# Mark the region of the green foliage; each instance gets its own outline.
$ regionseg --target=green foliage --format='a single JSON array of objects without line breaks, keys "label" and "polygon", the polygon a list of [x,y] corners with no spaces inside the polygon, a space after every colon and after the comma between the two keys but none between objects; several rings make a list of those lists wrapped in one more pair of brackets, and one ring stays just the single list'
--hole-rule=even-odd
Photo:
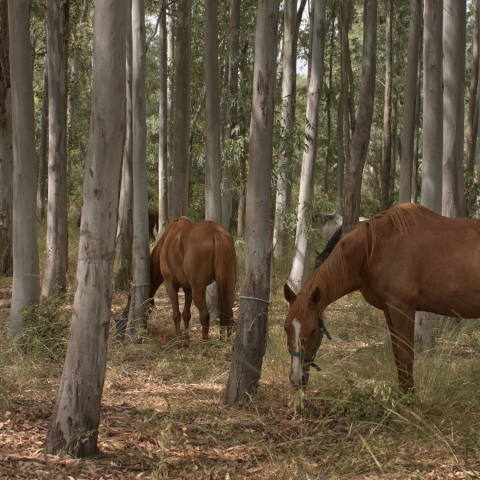
[{"label": "green foliage", "polygon": [[23,354],[33,358],[48,358],[52,361],[59,363],[63,362],[66,350],[70,328],[71,310],[70,306],[73,300],[73,292],[63,293],[59,291],[49,297],[43,299],[40,305],[36,305],[26,308],[22,312],[22,318],[25,323],[25,330],[20,341],[21,351]]}]

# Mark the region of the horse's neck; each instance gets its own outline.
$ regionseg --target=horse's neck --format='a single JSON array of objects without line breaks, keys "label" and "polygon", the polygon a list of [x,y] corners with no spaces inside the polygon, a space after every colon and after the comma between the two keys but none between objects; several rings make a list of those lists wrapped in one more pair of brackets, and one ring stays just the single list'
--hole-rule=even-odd
[{"label": "horse's neck", "polygon": [[317,285],[321,291],[320,307],[322,311],[329,305],[345,295],[361,288],[363,284],[362,282],[361,271],[367,259],[366,250],[364,241],[360,237],[354,238],[350,237],[347,241],[342,242],[328,258],[325,262],[311,277],[311,287],[308,291],[312,291]]}]

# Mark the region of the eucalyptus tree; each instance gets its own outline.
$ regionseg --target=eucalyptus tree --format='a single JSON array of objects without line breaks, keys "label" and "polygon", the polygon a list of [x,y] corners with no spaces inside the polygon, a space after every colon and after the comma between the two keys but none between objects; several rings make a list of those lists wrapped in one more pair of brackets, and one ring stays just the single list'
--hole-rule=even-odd
[{"label": "eucalyptus tree", "polygon": [[[442,65],[443,51],[442,39],[443,25],[443,0],[425,0],[424,11],[423,92],[423,159],[421,189],[421,204],[437,213],[442,214],[442,196],[443,180],[442,169],[443,147],[443,69]],[[428,313],[422,312],[416,314],[415,323],[415,333],[418,350],[429,349],[434,343],[433,328],[434,318],[439,318]]]},{"label": "eucalyptus tree", "polygon": [[168,125],[168,85],[167,62],[167,24],[166,20],[167,14],[167,0],[164,0],[158,4],[160,9],[159,16],[159,83],[159,149],[158,166],[159,188],[159,212],[158,235],[161,236],[167,227],[168,223]]},{"label": "eucalyptus tree", "polygon": [[381,210],[386,210],[390,205],[390,183],[392,164],[392,27],[393,5],[392,0],[387,0],[386,31],[386,64],[385,87],[384,110],[384,153],[381,183],[382,183],[381,196]]},{"label": "eucalyptus tree", "polygon": [[81,17],[79,22],[76,26],[75,37],[75,45],[72,57],[70,76],[70,83],[69,92],[67,100],[67,147],[71,139],[73,133],[74,117],[74,104],[73,99],[77,84],[81,54],[79,37],[81,37],[83,27],[87,21],[90,7],[90,0],[84,0]]},{"label": "eucalyptus tree", "polygon": [[12,247],[13,196],[13,166],[12,143],[12,97],[10,77],[8,13],[7,0],[1,0],[0,9],[0,275],[12,275],[13,264]]},{"label": "eucalyptus tree", "polygon": [[[231,0],[229,14],[228,51],[228,61],[225,73],[225,78],[227,86],[227,101],[223,113],[225,116],[225,127],[222,132],[223,140],[230,140],[233,135],[233,131],[236,120],[236,113],[235,100],[238,90],[238,77],[239,34],[240,24],[241,0]],[[227,164],[224,169],[222,177],[221,194],[221,213],[222,225],[229,230],[231,226],[233,195],[232,190],[234,184],[233,175],[233,169],[231,165]],[[243,219],[239,218],[239,222]]]},{"label": "eucalyptus tree", "polygon": [[240,308],[229,376],[226,389],[225,403],[229,404],[245,402],[257,390],[266,343],[268,308],[270,292],[270,269],[271,259],[270,236],[270,204],[273,140],[274,105],[275,99],[278,19],[280,0],[259,0],[256,20],[252,109],[250,129],[248,185],[247,192],[246,211],[245,267],[244,269],[243,294],[240,300]]},{"label": "eucalyptus tree", "polygon": [[43,219],[45,207],[45,187],[47,175],[48,149],[48,55],[46,54],[44,58],[43,88],[42,109],[41,123],[40,144],[38,167],[37,196],[37,217]]},{"label": "eucalyptus tree", "polygon": [[291,170],[289,164],[294,151],[291,147],[292,135],[295,123],[296,79],[296,49],[297,0],[284,0],[284,10],[283,57],[282,98],[281,129],[282,135],[285,139],[279,153],[278,160],[278,171],[274,228],[273,235],[273,251],[275,259],[283,256],[287,250],[289,237],[284,225],[283,216],[291,204]]},{"label": "eucalyptus tree", "polygon": [[[221,223],[221,164],[220,141],[220,111],[218,49],[219,38],[218,33],[217,0],[205,0],[205,36],[204,49],[206,120],[205,169],[205,219]],[[237,71],[234,79],[239,79]],[[237,53],[238,51],[238,38],[237,40]]]},{"label": "eucalyptus tree", "polygon": [[312,40],[311,61],[311,72],[308,85],[307,96],[307,105],[305,129],[305,146],[303,157],[297,215],[296,240],[291,272],[289,278],[289,282],[296,291],[300,289],[306,279],[309,269],[310,245],[310,236],[308,232],[308,220],[311,215],[311,206],[314,195],[315,169],[317,146],[319,110],[323,84],[326,25],[326,0],[315,0],[313,4],[314,16],[309,29],[315,33]]},{"label": "eucalyptus tree", "polygon": [[65,52],[65,10],[67,3],[62,0],[47,0],[47,41],[48,59],[49,139],[48,184],[47,236],[45,268],[42,293],[46,297],[52,295],[56,287],[66,290],[66,275],[68,260],[67,186],[67,132],[65,63],[66,59]]},{"label": "eucalyptus tree", "polygon": [[36,216],[36,170],[33,77],[29,23],[29,8],[27,0],[8,0],[10,44],[9,54],[11,82],[13,149],[13,278],[12,298],[9,325],[9,339],[15,342],[23,331],[24,325],[21,314],[24,308],[39,303],[39,269]]},{"label": "eucalyptus tree", "polygon": [[360,94],[360,102],[358,116],[355,122],[352,138],[348,147],[345,181],[345,192],[343,232],[347,233],[355,228],[358,222],[360,207],[362,175],[368,148],[373,114],[376,66],[377,22],[377,0],[364,0],[363,41],[362,80]]},{"label": "eucalyptus tree", "polygon": [[126,0],[104,0],[96,2],[94,14],[92,108],[88,149],[85,172],[82,218],[77,271],[77,287],[74,301],[70,334],[62,377],[53,415],[45,442],[45,451],[50,454],[70,454],[77,457],[85,457],[98,452],[97,442],[101,402],[106,366],[106,350],[108,337],[112,288],[118,197],[125,123],[125,102],[118,99],[125,99]]},{"label": "eucalyptus tree", "polygon": [[146,155],[147,141],[146,106],[146,45],[145,22],[145,0],[132,0],[132,100],[133,166],[133,231],[134,235],[133,250],[133,276],[128,333],[130,337],[138,332],[139,327],[145,326],[145,318],[150,289],[150,258],[148,220],[148,200]]},{"label": "eucalyptus tree", "polygon": [[168,118],[167,139],[168,173],[168,184],[167,188],[168,192],[168,214],[171,219],[172,212],[172,201],[173,197],[172,192],[172,177],[173,169],[174,147],[174,133],[173,135],[175,120],[175,84],[174,80],[175,62],[175,32],[176,2],[170,2],[168,10],[167,33],[167,63],[168,67],[167,88],[167,114]]},{"label": "eucalyptus tree", "polygon": [[468,111],[466,135],[466,171],[469,176],[473,176],[474,167],[476,138],[475,130],[478,129],[478,118],[476,118],[475,114],[478,109],[478,97],[479,61],[479,26],[480,2],[477,0],[475,10],[475,15],[473,41],[472,70],[470,89],[470,98]]},{"label": "eucalyptus tree", "polygon": [[465,63],[466,35],[466,0],[444,0],[443,21],[443,102],[444,106],[443,129],[443,179],[442,214],[449,217],[465,217],[465,212],[463,151],[464,139],[464,115]]},{"label": "eucalyptus tree", "polygon": [[126,91],[125,134],[122,163],[121,186],[119,201],[117,234],[118,246],[119,266],[115,276],[115,289],[122,289],[129,285],[132,277],[133,237],[133,141],[132,108],[132,41],[131,0],[126,0],[128,6],[127,11],[126,54]]},{"label": "eucalyptus tree", "polygon": [[183,215],[188,215],[188,188],[190,172],[189,161],[190,106],[191,76],[191,21],[192,9],[191,0],[179,0],[176,6],[177,10],[175,62],[175,116],[174,145],[175,153],[173,163],[172,196],[172,218],[177,218]]},{"label": "eucalyptus tree", "polygon": [[419,57],[419,49],[421,33],[422,11],[421,13],[422,0],[410,0],[410,20],[409,37],[407,55],[407,65],[405,83],[403,124],[400,172],[399,203],[410,202],[411,198],[414,148],[414,139],[417,97],[417,84]]}]

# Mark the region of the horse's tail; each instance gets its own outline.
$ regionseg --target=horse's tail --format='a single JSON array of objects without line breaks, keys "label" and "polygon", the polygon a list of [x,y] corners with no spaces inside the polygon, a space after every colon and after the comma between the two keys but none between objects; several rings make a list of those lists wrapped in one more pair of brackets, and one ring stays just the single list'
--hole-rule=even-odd
[{"label": "horse's tail", "polygon": [[216,229],[214,235],[214,275],[217,286],[218,304],[218,310],[220,318],[220,326],[228,326],[233,324],[233,313],[232,309],[234,301],[234,295],[237,276],[236,254],[233,240],[229,232],[220,229]]}]

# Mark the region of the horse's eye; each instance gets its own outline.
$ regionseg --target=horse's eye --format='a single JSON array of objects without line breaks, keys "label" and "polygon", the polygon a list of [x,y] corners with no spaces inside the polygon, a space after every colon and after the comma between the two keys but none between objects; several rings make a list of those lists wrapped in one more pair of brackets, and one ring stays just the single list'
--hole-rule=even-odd
[{"label": "horse's eye", "polygon": [[316,329],[315,327],[312,331],[312,335],[316,333]]}]

